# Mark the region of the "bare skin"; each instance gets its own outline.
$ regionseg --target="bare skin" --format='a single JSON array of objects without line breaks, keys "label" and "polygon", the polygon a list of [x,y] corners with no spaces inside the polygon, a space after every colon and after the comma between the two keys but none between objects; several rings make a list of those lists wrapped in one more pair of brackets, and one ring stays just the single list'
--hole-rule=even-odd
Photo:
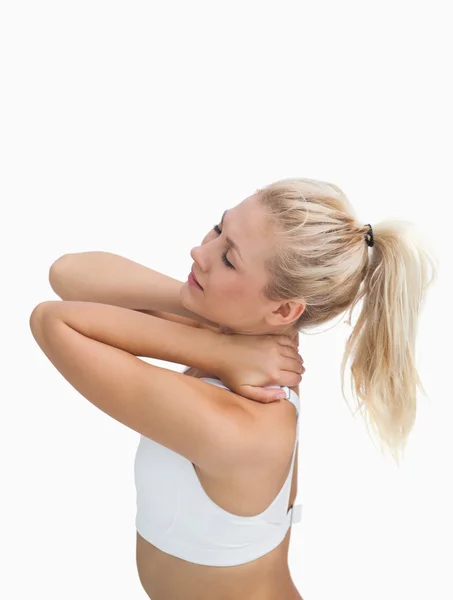
[{"label": "bare skin", "polygon": [[[222,333],[286,334],[288,328],[302,313],[304,306],[299,300],[269,301],[261,294],[268,277],[263,263],[273,247],[269,244],[270,233],[263,213],[255,198],[251,197],[231,210],[220,223],[222,232],[210,230],[200,246],[192,250],[193,269],[203,290],[169,279],[136,264],[130,266],[119,256],[120,265],[112,266],[112,256],[95,256],[97,267],[90,270],[88,257],[71,257],[54,270],[52,279],[61,289],[60,297],[132,307],[141,312],[187,323],[187,316],[194,315],[213,325],[220,322]],[[154,600],[302,600],[292,580],[288,567],[289,531],[282,543],[271,552],[254,561],[234,567],[209,567],[188,562],[164,553],[137,534],[136,558],[139,577],[148,596]],[[279,455],[250,472],[243,468],[232,475],[214,479],[194,467],[195,473],[208,496],[218,505],[231,513],[243,516],[252,516],[263,512],[277,495],[287,477],[294,447],[296,412],[292,404],[285,400],[266,405],[244,398],[244,405],[254,418],[258,430],[267,415],[267,426],[262,428],[263,454],[269,456],[265,446],[271,411],[273,425],[280,428],[287,443],[283,444]],[[297,453],[288,508],[292,507],[297,494]],[[213,375],[192,369],[185,375],[199,378]],[[126,283],[114,286],[119,268]],[[230,237],[236,242],[241,253],[228,248]],[[108,267],[110,263],[111,281],[108,275],[98,282],[101,273]],[[155,299],[158,308],[153,307],[153,299],[146,296],[155,290],[159,291]],[[177,314],[172,317],[158,311],[165,310],[167,305]],[[85,275],[86,271],[91,274],[90,282]],[[290,388],[299,394],[298,386]],[[227,395],[232,392],[221,390]]]},{"label": "bare skin", "polygon": [[[271,552],[256,560],[245,564],[231,567],[211,567],[188,562],[163,552],[145,540],[137,533],[136,560],[139,577],[145,591],[152,600],[270,600],[303,600],[292,580],[288,565],[288,554],[291,528],[282,543]],[[214,480],[194,466],[195,473],[208,496],[217,504],[229,512],[242,516],[250,516],[258,514],[266,509],[279,492],[289,472],[294,444],[296,415],[294,406],[286,400],[265,405],[245,399],[250,410],[256,415],[258,424],[264,409],[275,411],[275,422],[289,422],[283,416],[292,413],[292,430],[288,432],[288,443],[273,464],[263,464],[263,469],[255,469],[255,473],[239,471],[226,479]],[[297,494],[298,462],[296,454],[288,509],[294,504]],[[192,368],[184,374],[195,377],[216,377]],[[299,394],[299,386],[290,389]]]}]

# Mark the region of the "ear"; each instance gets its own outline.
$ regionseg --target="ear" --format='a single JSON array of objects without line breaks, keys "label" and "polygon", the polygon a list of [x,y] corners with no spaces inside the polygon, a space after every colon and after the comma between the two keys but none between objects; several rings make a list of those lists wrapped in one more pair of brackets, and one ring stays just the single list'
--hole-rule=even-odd
[{"label": "ear", "polygon": [[269,325],[276,326],[289,326],[299,318],[306,308],[306,303],[303,301],[290,300],[279,303],[270,314],[265,318]]}]

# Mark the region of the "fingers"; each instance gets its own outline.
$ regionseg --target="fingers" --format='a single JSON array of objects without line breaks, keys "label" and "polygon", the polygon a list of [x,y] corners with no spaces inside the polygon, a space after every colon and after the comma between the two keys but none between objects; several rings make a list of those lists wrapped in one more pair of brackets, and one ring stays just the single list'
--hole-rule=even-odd
[{"label": "fingers", "polygon": [[303,375],[306,369],[300,361],[300,360],[288,357],[283,357],[283,359],[280,368],[283,371],[287,371]]},{"label": "fingers", "polygon": [[298,335],[295,337],[291,337],[283,335],[280,336],[278,336],[277,340],[279,344],[290,347],[294,348],[298,351],[299,343]]},{"label": "fingers", "polygon": [[296,353],[294,354],[301,357],[299,358],[302,358],[299,353],[299,346],[289,343],[285,343],[287,344],[282,344],[279,346],[279,350],[284,354],[285,354],[289,351],[291,353]]},{"label": "fingers", "polygon": [[282,345],[287,346],[293,347],[297,346],[295,340],[288,336],[284,335],[278,335],[280,336],[275,336],[278,343]]},{"label": "fingers", "polygon": [[279,400],[278,395],[282,393],[282,389],[272,389],[274,390],[267,389],[267,390],[261,387],[256,387],[247,385],[241,387],[241,395],[253,401],[265,404],[271,403]]},{"label": "fingers", "polygon": [[284,347],[286,348],[282,349],[281,354],[283,357],[292,359],[297,361],[302,364],[304,363],[304,360],[300,354],[300,353],[293,349],[288,347]]},{"label": "fingers", "polygon": [[281,370],[281,376],[279,379],[279,384],[284,385],[288,387],[293,387],[297,386],[301,383],[303,375],[304,374],[300,374],[290,371]]}]

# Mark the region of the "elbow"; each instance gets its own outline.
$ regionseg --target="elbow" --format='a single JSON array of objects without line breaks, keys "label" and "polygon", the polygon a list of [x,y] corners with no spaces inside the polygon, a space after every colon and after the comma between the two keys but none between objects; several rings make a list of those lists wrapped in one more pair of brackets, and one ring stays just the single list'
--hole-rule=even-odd
[{"label": "elbow", "polygon": [[49,302],[42,302],[35,307],[32,312],[29,318],[29,327],[36,341],[38,341],[42,336],[43,323],[46,312],[46,306]]},{"label": "elbow", "polygon": [[64,254],[53,262],[50,267],[49,270],[49,279],[52,278],[52,279],[56,277],[57,273],[59,273],[62,269],[62,265],[66,263],[67,261],[67,257],[71,255],[69,254]]},{"label": "elbow", "polygon": [[52,263],[49,269],[48,280],[53,291],[63,300],[68,299],[68,281],[69,273],[68,258],[72,255],[68,254],[65,254]]}]

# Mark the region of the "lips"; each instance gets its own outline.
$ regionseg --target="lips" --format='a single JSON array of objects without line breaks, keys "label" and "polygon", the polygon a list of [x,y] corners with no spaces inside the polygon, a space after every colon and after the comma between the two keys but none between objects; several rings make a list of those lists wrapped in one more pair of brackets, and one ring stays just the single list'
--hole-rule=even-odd
[{"label": "lips", "polygon": [[202,289],[203,289],[196,277],[193,271],[193,268],[191,271],[192,276],[195,281],[200,287]]}]

